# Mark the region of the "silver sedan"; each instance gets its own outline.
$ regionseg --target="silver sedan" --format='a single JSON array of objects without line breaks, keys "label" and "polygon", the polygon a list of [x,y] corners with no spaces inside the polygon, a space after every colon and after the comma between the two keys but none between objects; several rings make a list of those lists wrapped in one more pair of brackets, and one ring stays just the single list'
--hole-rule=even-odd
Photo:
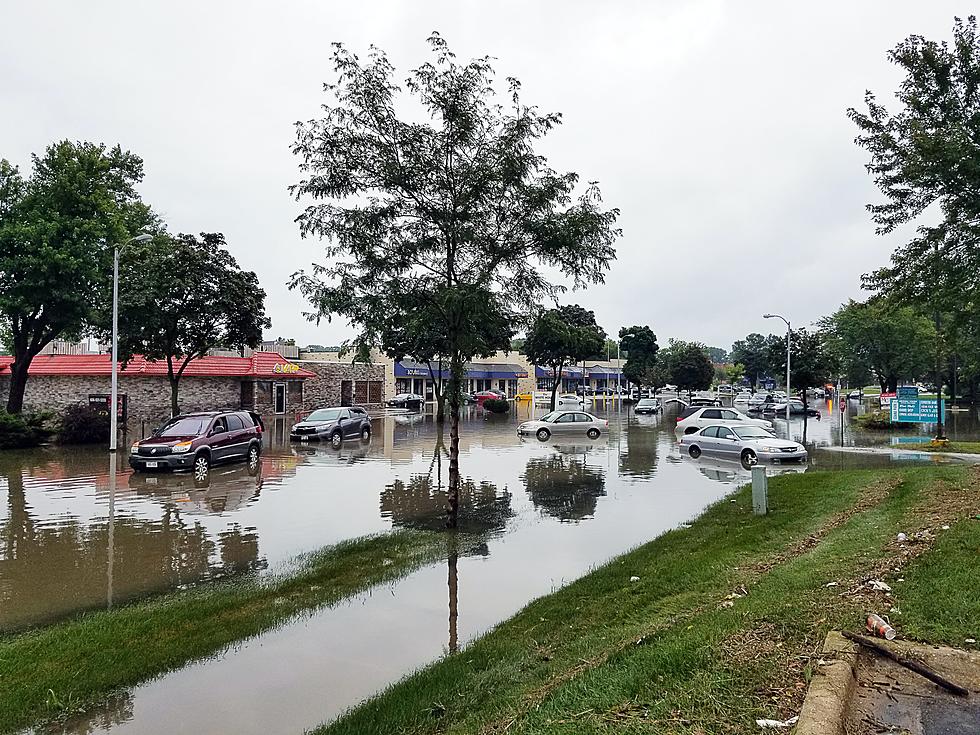
[{"label": "silver sedan", "polygon": [[753,465],[759,462],[788,461],[807,461],[807,451],[802,445],[796,442],[775,437],[769,432],[759,426],[743,425],[728,426],[712,425],[681,438],[680,443],[693,459],[705,454],[740,459],[745,466]]},{"label": "silver sedan", "polygon": [[549,413],[537,420],[533,420],[521,423],[518,427],[518,433],[522,435],[536,435],[539,440],[544,441],[554,434],[563,436],[574,435],[584,435],[594,439],[599,437],[608,427],[608,421],[600,419],[583,411],[565,410],[557,410]]}]

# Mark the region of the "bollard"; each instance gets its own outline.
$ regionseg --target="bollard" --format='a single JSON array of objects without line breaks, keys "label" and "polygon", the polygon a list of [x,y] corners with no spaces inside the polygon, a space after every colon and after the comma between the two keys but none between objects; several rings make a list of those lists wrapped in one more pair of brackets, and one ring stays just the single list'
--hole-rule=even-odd
[{"label": "bollard", "polygon": [[755,515],[765,515],[768,511],[768,481],[765,466],[754,465],[751,470],[752,478],[752,489],[753,511]]}]

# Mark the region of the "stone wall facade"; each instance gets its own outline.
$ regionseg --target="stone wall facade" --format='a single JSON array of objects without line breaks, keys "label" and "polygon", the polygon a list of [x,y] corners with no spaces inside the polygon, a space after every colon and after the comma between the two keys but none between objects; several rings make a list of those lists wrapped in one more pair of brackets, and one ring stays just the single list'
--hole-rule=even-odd
[{"label": "stone wall facade", "polygon": [[347,405],[364,405],[368,407],[377,407],[383,404],[387,397],[385,390],[385,366],[377,363],[359,363],[305,360],[293,361],[304,369],[316,374],[316,378],[308,378],[303,387],[303,404],[306,410],[313,410],[321,407]]},{"label": "stone wall facade", "polygon": [[[79,403],[88,403],[90,394],[111,394],[111,380],[110,376],[52,376],[42,375],[29,377],[25,391],[24,406],[27,411],[62,411],[69,406]],[[171,415],[169,379],[163,377],[133,376],[119,375],[118,394],[127,396],[129,424],[158,421]],[[239,408],[241,401],[241,379],[221,377],[208,378],[185,377],[180,381],[178,398],[181,411],[186,412],[224,408]],[[6,396],[9,390],[9,377],[0,378],[0,395]]]}]

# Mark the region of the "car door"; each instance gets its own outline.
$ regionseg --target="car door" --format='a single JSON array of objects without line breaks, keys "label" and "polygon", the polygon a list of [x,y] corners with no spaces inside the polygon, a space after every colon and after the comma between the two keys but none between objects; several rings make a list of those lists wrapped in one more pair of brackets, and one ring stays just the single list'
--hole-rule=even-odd
[{"label": "car door", "polygon": [[718,427],[714,426],[710,426],[702,430],[697,436],[695,441],[703,453],[715,453],[717,450],[717,431]]},{"label": "car door", "polygon": [[720,410],[722,423],[723,422],[728,425],[743,422],[744,418],[740,416],[737,412],[729,409]]},{"label": "car door", "polygon": [[568,433],[573,432],[577,429],[574,413],[564,413],[555,420],[553,424],[553,430],[557,433]]},{"label": "car door", "polygon": [[588,414],[582,413],[575,413],[575,422],[578,433],[586,434],[594,426],[592,418]]},{"label": "car door", "polygon": [[218,416],[213,420],[208,434],[209,438],[208,444],[211,449],[211,458],[212,462],[219,462],[223,461],[228,457],[229,451],[229,435],[227,423],[224,416]]},{"label": "car door", "polygon": [[338,421],[338,426],[340,427],[342,434],[345,438],[351,437],[356,429],[355,422],[351,419],[351,415],[350,411],[345,409],[341,411]]},{"label": "car door", "polygon": [[235,458],[242,457],[246,454],[249,442],[249,438],[243,421],[240,415],[236,414],[229,414],[224,417],[228,428],[228,436],[226,442],[227,458]]},{"label": "car door", "polygon": [[716,447],[719,454],[727,455],[738,454],[740,450],[740,446],[732,430],[724,426],[720,426],[716,428]]}]

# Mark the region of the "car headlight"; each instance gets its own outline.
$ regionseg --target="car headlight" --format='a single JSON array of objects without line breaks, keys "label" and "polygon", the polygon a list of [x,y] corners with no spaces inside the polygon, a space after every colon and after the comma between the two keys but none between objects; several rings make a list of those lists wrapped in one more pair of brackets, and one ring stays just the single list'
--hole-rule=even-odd
[{"label": "car headlight", "polygon": [[762,445],[761,450],[767,452],[778,452],[782,450],[778,447],[772,446],[763,446]]},{"label": "car headlight", "polygon": [[172,453],[185,453],[189,451],[191,447],[192,443],[191,441],[186,441],[184,442],[180,442],[172,446]]},{"label": "car headlight", "polygon": [[136,455],[134,454],[138,454],[139,447],[139,443],[134,443],[131,447],[131,454]]}]

